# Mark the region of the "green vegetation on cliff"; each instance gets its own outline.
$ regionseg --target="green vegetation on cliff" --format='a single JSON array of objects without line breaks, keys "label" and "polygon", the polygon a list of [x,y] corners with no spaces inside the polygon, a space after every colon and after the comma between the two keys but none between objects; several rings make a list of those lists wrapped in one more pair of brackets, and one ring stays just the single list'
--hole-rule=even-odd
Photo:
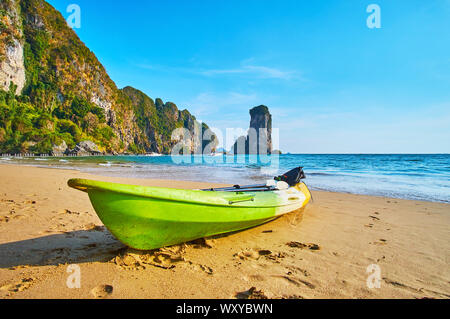
[{"label": "green vegetation on cliff", "polygon": [[0,89],[0,153],[17,153],[21,152],[50,153],[53,146],[65,142],[70,149],[82,140],[92,140],[103,152],[126,152],[139,153],[150,152],[169,153],[175,143],[171,141],[172,130],[180,127],[193,128],[195,119],[187,110],[179,111],[176,105],[169,102],[164,104],[160,99],[154,101],[142,92],[129,87],[118,89],[94,54],[84,44],[67,24],[63,16],[44,0],[2,0],[0,8],[0,63],[7,60],[6,53],[13,43],[23,49],[23,59],[25,78],[21,92],[12,84],[8,93]]},{"label": "green vegetation on cliff", "polygon": [[46,154],[50,153],[54,145],[60,145],[64,140],[69,148],[73,148],[76,144],[83,140],[92,140],[103,149],[108,149],[110,141],[114,136],[113,129],[101,121],[101,117],[89,112],[82,118],[74,116],[70,118],[59,117],[28,102],[27,96],[14,96],[15,87],[11,86],[10,92],[0,91],[0,153],[25,153],[29,152],[37,154]]},{"label": "green vegetation on cliff", "polygon": [[[195,124],[201,129],[200,135],[210,128],[206,124],[197,122],[195,117],[187,110],[180,111],[174,103],[170,102],[165,103],[159,98],[154,101],[144,93],[131,87],[124,87],[123,92],[131,99],[137,124],[143,133],[148,137],[147,141],[142,141],[139,145],[143,145],[146,152],[170,153],[171,150],[175,143],[172,139],[172,132],[178,128],[185,128],[189,130],[191,135],[195,135]],[[217,144],[216,137],[214,134],[211,139],[204,141],[202,149],[209,143],[213,142],[215,146],[214,145],[213,150]]]}]

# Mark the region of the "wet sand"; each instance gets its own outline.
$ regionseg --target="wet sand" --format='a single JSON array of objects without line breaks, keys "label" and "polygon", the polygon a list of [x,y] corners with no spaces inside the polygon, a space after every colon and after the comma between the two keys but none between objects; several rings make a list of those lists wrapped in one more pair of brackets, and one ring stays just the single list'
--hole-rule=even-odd
[{"label": "wet sand", "polygon": [[[149,252],[140,252],[127,249],[106,230],[96,215],[86,194],[69,188],[66,183],[69,178],[87,178],[133,184],[182,188],[197,188],[215,186],[206,183],[131,179],[96,176],[69,170],[59,170],[1,164],[0,170],[0,298],[278,298],[450,298],[450,204],[435,203],[326,192],[313,192],[314,200],[304,211],[289,214],[273,222],[244,231]],[[377,276],[366,271],[371,264],[373,270],[380,269],[380,288],[369,288],[366,281]],[[68,288],[77,281],[69,281],[80,270],[80,288]]]}]

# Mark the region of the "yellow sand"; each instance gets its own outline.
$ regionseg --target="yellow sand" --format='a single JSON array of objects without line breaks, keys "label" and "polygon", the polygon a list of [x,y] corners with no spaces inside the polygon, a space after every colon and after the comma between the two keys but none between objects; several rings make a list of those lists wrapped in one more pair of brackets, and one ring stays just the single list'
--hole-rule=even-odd
[{"label": "yellow sand", "polygon": [[[450,205],[445,204],[313,191],[315,202],[309,205],[303,213],[290,214],[270,223],[249,230],[152,252],[138,252],[127,249],[113,238],[97,218],[86,194],[71,189],[65,184],[69,178],[92,178],[109,181],[182,188],[195,188],[211,186],[203,183],[112,178],[91,175],[75,171],[38,168],[0,164],[0,298],[257,298],[450,298]],[[367,267],[373,264],[381,270],[380,288],[367,288]],[[81,276],[81,288],[68,288],[67,279],[79,268]]]}]

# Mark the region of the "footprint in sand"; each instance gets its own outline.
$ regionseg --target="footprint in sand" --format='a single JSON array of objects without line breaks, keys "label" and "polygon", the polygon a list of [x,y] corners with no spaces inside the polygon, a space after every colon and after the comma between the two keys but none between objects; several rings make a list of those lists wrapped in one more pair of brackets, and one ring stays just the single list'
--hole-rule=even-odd
[{"label": "footprint in sand", "polygon": [[306,299],[303,296],[299,295],[285,295],[280,298],[281,299]]},{"label": "footprint in sand", "polygon": [[289,270],[287,274],[289,276],[293,274],[301,273],[303,276],[308,277],[310,276],[310,273],[305,269],[300,268],[300,267],[295,266],[291,266],[287,268]]},{"label": "footprint in sand", "polygon": [[260,258],[260,256],[258,252],[253,250],[248,250],[250,251],[243,251],[234,255],[234,257],[236,257],[242,260],[246,260],[251,259],[256,260]]},{"label": "footprint in sand", "polygon": [[297,277],[287,276],[279,275],[275,275],[272,277],[283,279],[292,284],[298,287],[301,287],[305,286],[311,289],[315,289],[316,287],[315,285],[303,279],[301,279]]},{"label": "footprint in sand", "polygon": [[234,257],[236,257],[242,260],[246,260],[250,259],[257,260],[261,257],[264,256],[268,256],[272,255],[272,251],[268,250],[256,250],[250,249],[252,250],[246,250],[235,254]]},{"label": "footprint in sand", "polygon": [[78,212],[71,211],[67,209],[63,209],[57,212],[60,215],[80,215],[80,213]]},{"label": "footprint in sand", "polygon": [[292,248],[308,249],[312,251],[316,251],[321,250],[321,248],[318,244],[310,243],[303,243],[297,242],[293,241],[295,242],[288,242],[286,245]]},{"label": "footprint in sand", "polygon": [[259,250],[258,253],[260,256],[267,256],[272,254],[273,253],[269,250]]},{"label": "footprint in sand", "polygon": [[241,260],[259,260],[260,258],[264,258],[271,261],[276,263],[280,263],[279,259],[285,258],[286,256],[287,255],[281,252],[277,253],[273,253],[272,251],[268,250],[256,250],[252,249],[250,250],[246,250],[239,253],[234,254],[234,257],[237,258]]},{"label": "footprint in sand", "polygon": [[258,274],[256,275],[250,275],[248,279],[256,281],[264,281],[267,279],[263,276]]},{"label": "footprint in sand", "polygon": [[31,277],[29,278],[24,278],[20,281],[12,284],[8,284],[1,287],[0,286],[0,290],[7,291],[11,293],[21,292],[31,287],[33,284],[35,280],[36,279]]},{"label": "footprint in sand", "polygon": [[155,251],[139,251],[128,248],[120,249],[117,256],[110,261],[123,269],[128,270],[140,270],[144,269],[148,266],[153,266],[168,269],[175,267],[172,263],[170,256],[164,256],[160,255]]},{"label": "footprint in sand", "polygon": [[55,248],[50,250],[44,251],[37,251],[42,255],[40,263],[44,265],[49,265],[58,264],[66,262],[71,259],[70,258],[71,254],[71,249],[64,247],[60,247],[62,248]]},{"label": "footprint in sand", "polygon": [[15,201],[14,200],[6,199],[1,199],[0,202],[11,203],[15,203]]},{"label": "footprint in sand", "polygon": [[206,248],[210,249],[213,248],[215,245],[215,240],[213,239],[202,238],[195,240],[188,243],[188,245],[192,245],[194,249],[195,248],[197,249]]},{"label": "footprint in sand", "polygon": [[91,294],[96,298],[101,299],[107,298],[108,296],[112,294],[113,290],[113,286],[109,285],[99,285],[91,290]]},{"label": "footprint in sand", "polygon": [[387,240],[385,239],[379,239],[378,241],[374,242],[370,243],[372,244],[377,245],[385,245],[387,244]]},{"label": "footprint in sand", "polygon": [[211,275],[213,274],[213,269],[205,265],[197,264],[191,263],[193,262],[188,262],[188,264],[192,266],[194,270],[205,272],[206,274]]},{"label": "footprint in sand", "polygon": [[257,290],[256,287],[251,287],[249,290],[241,292],[236,293],[234,297],[237,299],[268,299],[268,298],[264,293],[262,290]]},{"label": "footprint in sand", "polygon": [[213,269],[205,265],[199,264],[189,261],[184,257],[185,251],[185,245],[177,245],[174,246],[151,251],[139,251],[129,248],[121,249],[116,256],[111,261],[123,269],[128,270],[142,270],[151,267],[156,267],[166,269],[172,269],[179,265],[183,265],[197,271],[202,271],[209,275],[213,275]]},{"label": "footprint in sand", "polygon": [[13,220],[18,220],[22,219],[26,217],[25,215],[18,214],[14,211],[11,211],[9,215],[10,216],[4,216],[6,215],[0,216],[0,223],[7,223]]}]

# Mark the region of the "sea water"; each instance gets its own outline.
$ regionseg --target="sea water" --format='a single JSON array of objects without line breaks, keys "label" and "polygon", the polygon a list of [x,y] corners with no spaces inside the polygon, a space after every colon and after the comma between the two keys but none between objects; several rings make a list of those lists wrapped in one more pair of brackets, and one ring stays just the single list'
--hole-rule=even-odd
[{"label": "sea water", "polygon": [[22,158],[6,157],[0,159],[0,163],[14,163],[44,167],[69,168],[91,173],[112,176],[184,180],[233,184],[255,184],[264,182],[295,167],[303,166],[307,177],[305,182],[311,189],[419,200],[443,202],[450,202],[450,154],[423,155],[405,154],[376,155],[290,154],[279,155],[276,161],[265,158],[261,160],[254,156],[207,156],[203,157],[193,156],[185,157],[157,156],[108,156],[56,158],[46,157],[47,161],[37,161],[39,158]]}]

